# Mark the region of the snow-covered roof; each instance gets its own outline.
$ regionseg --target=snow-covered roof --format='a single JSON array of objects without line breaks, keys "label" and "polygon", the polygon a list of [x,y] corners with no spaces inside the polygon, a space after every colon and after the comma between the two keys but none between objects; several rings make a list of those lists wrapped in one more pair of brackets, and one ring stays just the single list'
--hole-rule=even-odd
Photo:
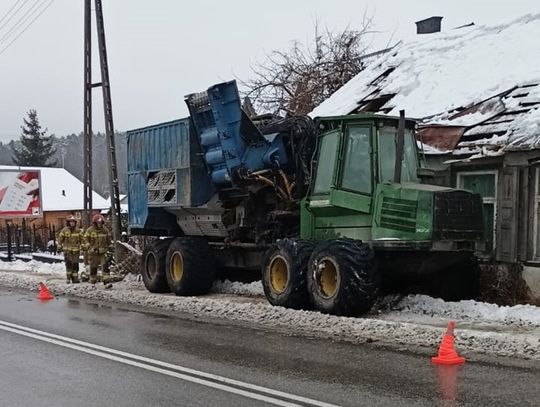
[{"label": "snow-covered roof", "polygon": [[540,148],[540,22],[540,14],[523,16],[510,23],[493,26],[469,26],[445,32],[419,36],[412,42],[400,44],[370,65],[311,112],[311,117],[341,115],[359,112],[376,112],[397,115],[400,109],[404,109],[408,117],[415,117],[425,123],[449,124],[466,127],[458,148],[472,154],[477,153],[484,147],[495,151]]},{"label": "snow-covered roof", "polygon": [[[84,184],[72,174],[63,168],[39,167],[25,167],[0,165],[0,170],[39,170],[41,174],[41,181],[42,201],[43,211],[83,210]],[[110,207],[109,203],[105,199],[95,192],[92,193],[92,205],[94,209],[105,209]]]}]

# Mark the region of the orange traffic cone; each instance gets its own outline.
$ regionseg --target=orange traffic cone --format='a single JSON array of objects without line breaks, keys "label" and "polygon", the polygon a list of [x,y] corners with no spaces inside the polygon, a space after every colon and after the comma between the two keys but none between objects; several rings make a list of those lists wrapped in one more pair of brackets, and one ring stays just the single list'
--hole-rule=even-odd
[{"label": "orange traffic cone", "polygon": [[54,297],[50,292],[47,287],[44,283],[40,282],[39,285],[39,290],[38,299],[46,301],[46,300],[50,300],[54,299]]},{"label": "orange traffic cone", "polygon": [[465,358],[458,355],[454,348],[454,329],[455,323],[454,321],[450,321],[446,332],[440,345],[439,349],[438,356],[432,358],[432,363],[440,365],[460,365],[465,363]]}]

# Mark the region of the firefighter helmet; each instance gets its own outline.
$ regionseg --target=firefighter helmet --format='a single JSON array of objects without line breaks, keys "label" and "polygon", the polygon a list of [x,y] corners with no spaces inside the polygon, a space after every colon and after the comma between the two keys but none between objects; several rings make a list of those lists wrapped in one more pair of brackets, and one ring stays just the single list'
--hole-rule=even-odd
[{"label": "firefighter helmet", "polygon": [[66,222],[69,225],[73,221],[76,226],[77,220],[75,217],[76,216],[71,215],[67,217]]},{"label": "firefighter helmet", "polygon": [[95,214],[92,219],[92,223],[96,224],[101,221],[102,225],[105,221],[104,217],[100,214]]}]

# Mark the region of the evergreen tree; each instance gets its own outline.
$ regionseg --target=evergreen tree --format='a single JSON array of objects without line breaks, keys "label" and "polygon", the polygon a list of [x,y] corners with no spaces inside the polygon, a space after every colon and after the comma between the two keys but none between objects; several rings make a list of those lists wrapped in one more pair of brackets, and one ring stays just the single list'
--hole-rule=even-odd
[{"label": "evergreen tree", "polygon": [[21,148],[13,146],[12,149],[14,163],[21,166],[56,166],[56,161],[48,162],[55,153],[53,145],[54,141],[54,136],[46,136],[47,129],[43,130],[42,129],[38,119],[36,110],[32,109],[27,113],[28,119],[23,119],[25,125],[21,126],[22,132],[20,139]]}]

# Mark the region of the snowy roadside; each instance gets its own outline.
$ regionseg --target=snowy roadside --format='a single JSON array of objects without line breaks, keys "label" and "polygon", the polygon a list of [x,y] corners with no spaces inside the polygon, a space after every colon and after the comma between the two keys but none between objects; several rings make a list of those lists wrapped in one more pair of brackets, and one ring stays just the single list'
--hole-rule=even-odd
[{"label": "snowy roadside", "polygon": [[211,294],[200,297],[178,297],[171,295],[149,293],[135,276],[128,276],[124,281],[115,284],[113,290],[94,289],[87,284],[69,285],[64,284],[63,264],[47,264],[36,262],[16,262],[9,264],[0,262],[0,286],[37,290],[38,281],[45,281],[55,295],[69,295],[91,299],[122,303],[188,314],[196,318],[206,317],[233,321],[266,329],[276,329],[290,334],[324,338],[355,343],[372,342],[403,347],[427,347],[435,353],[449,319],[456,320],[456,346],[466,357],[468,351],[482,354],[540,360],[540,307],[528,306],[500,307],[496,305],[469,301],[450,303],[424,296],[412,296],[404,298],[388,297],[381,300],[372,313],[365,318],[350,318],[331,316],[309,311],[299,311],[270,306],[264,298],[260,283],[245,284],[234,282],[215,283]]}]

